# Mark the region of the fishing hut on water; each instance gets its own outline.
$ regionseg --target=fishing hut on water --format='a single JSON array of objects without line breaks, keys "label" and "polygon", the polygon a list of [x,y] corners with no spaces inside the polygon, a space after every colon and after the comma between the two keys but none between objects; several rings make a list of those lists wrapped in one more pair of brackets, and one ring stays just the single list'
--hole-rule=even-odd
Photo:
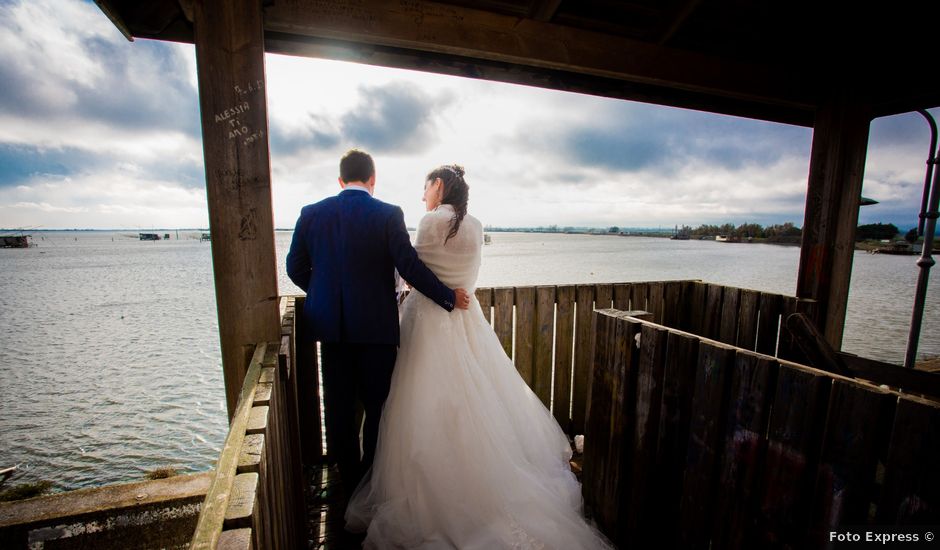
[{"label": "fishing hut on water", "polygon": [[[841,347],[870,122],[873,118],[940,106],[940,82],[934,74],[935,30],[940,4],[889,2],[862,4],[704,0],[518,0],[382,1],[364,0],[95,0],[124,36],[195,43],[215,283],[230,431],[213,472],[71,493],[0,506],[0,536],[10,548],[111,546],[258,549],[338,546],[329,533],[342,523],[321,487],[329,484],[328,449],[323,448],[315,347],[303,339],[302,296],[278,296],[266,107],[265,52],[343,60],[515,83],[713,112],[814,128],[796,297],[692,281],[660,281],[476,289],[477,297],[519,371],[571,435],[585,435],[581,477],[586,511],[610,538],[624,547],[811,548],[828,544],[828,532],[850,526],[940,525],[940,477],[933,461],[940,451],[940,385],[935,375],[843,354]],[[938,200],[934,185],[928,215],[923,218],[932,235]],[[304,495],[305,467],[314,486]]]}]

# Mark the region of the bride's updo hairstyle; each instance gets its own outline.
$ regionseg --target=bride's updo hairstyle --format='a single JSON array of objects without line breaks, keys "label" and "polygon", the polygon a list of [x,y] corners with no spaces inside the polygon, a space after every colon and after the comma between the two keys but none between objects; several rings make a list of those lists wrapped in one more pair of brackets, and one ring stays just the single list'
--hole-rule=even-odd
[{"label": "bride's updo hairstyle", "polygon": [[445,239],[445,243],[456,234],[462,221],[466,214],[469,195],[469,187],[464,178],[465,171],[462,166],[454,164],[441,166],[431,171],[425,179],[432,182],[438,178],[442,179],[443,185],[442,204],[450,204],[455,210],[455,215],[448,234]]}]

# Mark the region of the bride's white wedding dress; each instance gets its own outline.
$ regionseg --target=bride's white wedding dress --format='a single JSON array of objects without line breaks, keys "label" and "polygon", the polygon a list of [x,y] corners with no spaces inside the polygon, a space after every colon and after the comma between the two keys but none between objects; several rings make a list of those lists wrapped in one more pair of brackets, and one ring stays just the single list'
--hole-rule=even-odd
[{"label": "bride's white wedding dress", "polygon": [[[368,529],[365,548],[477,549],[524,548],[608,548],[608,544],[581,516],[580,486],[569,467],[571,444],[552,416],[518,374],[474,298],[469,309],[447,312],[415,290],[402,305],[401,344],[381,422],[373,468],[355,491],[346,513],[347,529],[360,532]],[[450,205],[442,205],[421,220],[415,246],[423,262],[448,286],[473,291],[480,265],[482,232],[481,222],[467,214],[456,235],[444,244],[454,212]]]}]

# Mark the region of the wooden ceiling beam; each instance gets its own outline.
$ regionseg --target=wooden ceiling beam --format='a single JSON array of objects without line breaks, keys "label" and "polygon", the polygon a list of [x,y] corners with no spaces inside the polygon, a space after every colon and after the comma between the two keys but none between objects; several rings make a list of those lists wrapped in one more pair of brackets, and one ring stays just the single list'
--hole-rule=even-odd
[{"label": "wooden ceiling beam", "polygon": [[265,10],[265,28],[267,32],[327,39],[455,56],[463,59],[513,64],[543,70],[558,71],[627,82],[634,85],[658,87],[776,106],[797,111],[813,111],[815,87],[806,75],[778,67],[749,65],[605,34],[570,28],[539,21],[421,0],[393,3],[376,0],[363,0],[354,4],[333,0],[280,0]]},{"label": "wooden ceiling beam", "polygon": [[658,43],[661,46],[666,45],[677,33],[685,22],[694,12],[701,3],[702,0],[686,0],[681,7],[672,18],[669,25],[659,38]]},{"label": "wooden ceiling beam", "polygon": [[561,0],[534,0],[529,11],[529,17],[537,21],[547,22],[552,20],[561,3]]}]

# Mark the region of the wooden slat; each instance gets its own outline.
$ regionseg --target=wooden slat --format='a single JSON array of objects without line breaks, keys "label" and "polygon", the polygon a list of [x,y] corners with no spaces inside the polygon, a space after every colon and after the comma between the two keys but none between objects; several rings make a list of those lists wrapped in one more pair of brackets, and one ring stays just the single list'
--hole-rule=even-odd
[{"label": "wooden slat", "polygon": [[807,364],[806,357],[799,348],[786,322],[790,315],[798,312],[798,301],[795,297],[787,296],[782,296],[781,301],[781,315],[780,332],[778,344],[777,356],[786,360],[802,364]]},{"label": "wooden slat", "polygon": [[594,309],[607,309],[611,308],[613,299],[613,285],[609,284],[597,284],[595,287],[595,300]]},{"label": "wooden slat", "polygon": [[653,314],[653,321],[658,324],[663,324],[664,308],[665,308],[664,299],[664,287],[662,282],[654,282],[649,284],[649,295],[648,299],[647,310]]},{"label": "wooden slat", "polygon": [[741,291],[737,334],[737,346],[750,351],[754,351],[756,344],[758,312],[760,293],[753,290],[745,289]]},{"label": "wooden slat", "polygon": [[628,490],[624,500],[627,504],[626,538],[625,543],[627,547],[648,547],[660,537],[647,529],[656,513],[650,506],[652,493],[661,490],[650,474],[656,464],[663,390],[663,381],[669,332],[645,323],[641,329],[641,345],[637,370],[635,408],[627,418],[634,418],[634,425],[632,445],[632,471],[625,486]]},{"label": "wooden slat", "polygon": [[665,282],[664,289],[664,308],[662,324],[668,327],[679,328],[680,321],[682,313],[680,305],[682,288],[682,282],[676,281]]},{"label": "wooden slat", "polygon": [[[610,391],[615,350],[616,317],[609,314],[596,313],[593,354],[591,361],[591,386],[587,403],[586,422],[580,431],[584,436],[583,466],[582,473],[582,491],[585,507],[591,514],[600,504],[604,488],[603,474],[606,468],[605,462],[610,441],[608,420],[611,413]],[[594,394],[594,384],[599,388]]]},{"label": "wooden slat", "polygon": [[572,414],[571,429],[573,434],[583,433],[587,401],[588,387],[591,358],[591,349],[593,334],[593,311],[594,289],[593,285],[578,285],[576,292],[576,320],[575,357],[572,394]]},{"label": "wooden slat", "polygon": [[642,310],[645,311],[650,311],[647,305],[647,302],[649,287],[648,283],[635,283],[632,285],[631,300],[631,305],[630,309],[636,311]]},{"label": "wooden slat", "polygon": [[896,396],[879,388],[838,379],[833,381],[825,432],[814,494],[812,533],[815,537],[811,544],[827,544],[829,532],[844,526],[867,525],[871,504],[876,500],[875,485],[876,468],[879,458],[886,452],[890,428],[893,419]]},{"label": "wooden slat", "polygon": [[533,390],[546,407],[551,407],[552,382],[552,375],[553,366],[552,362],[555,318],[555,307],[556,295],[554,286],[541,286],[536,288],[535,341],[533,372]]},{"label": "wooden slat", "polygon": [[748,538],[753,537],[752,547],[772,547],[805,548],[815,470],[818,459],[818,451],[823,430],[831,379],[819,371],[798,368],[788,364],[780,364],[769,425],[767,453],[761,475],[759,505],[756,510],[757,516],[753,534],[748,534]]},{"label": "wooden slat", "polygon": [[[303,465],[311,467],[320,463],[323,453],[322,440],[321,399],[319,388],[319,365],[316,342],[302,336],[306,333],[304,314],[300,313],[294,316],[295,332],[296,367],[295,400],[298,413],[298,427]],[[305,298],[300,298],[295,301],[296,312],[302,312]]]},{"label": "wooden slat", "polygon": [[740,289],[726,286],[723,290],[722,297],[721,317],[719,321],[719,326],[718,339],[722,342],[731,345],[736,345],[739,309],[740,293]]},{"label": "wooden slat", "polygon": [[264,435],[259,433],[255,434],[246,435],[239,454],[237,469],[237,473],[258,472],[262,454],[264,449]]},{"label": "wooden slat", "polygon": [[242,528],[223,531],[221,535],[215,550],[252,550],[252,532],[250,528]]},{"label": "wooden slat", "polygon": [[704,324],[705,314],[705,305],[707,285],[701,282],[695,281],[683,285],[683,309],[686,313],[680,328],[685,331],[698,335],[702,334],[702,328]]},{"label": "wooden slat", "polygon": [[877,509],[878,517],[876,525],[918,525],[933,526],[940,525],[940,477],[934,457],[940,456],[940,403],[902,396],[897,405],[889,450],[887,456],[882,496]]},{"label": "wooden slat", "polygon": [[691,548],[708,548],[711,534],[721,455],[721,436],[724,431],[725,415],[731,372],[734,366],[735,348],[705,341],[700,343],[690,426],[690,435],[680,511],[681,537],[684,546]]},{"label": "wooden slat", "polygon": [[557,310],[556,315],[553,395],[552,412],[559,425],[571,436],[570,415],[571,397],[572,353],[574,338],[574,309],[576,290],[574,286],[568,285],[556,287]]},{"label": "wooden slat", "polygon": [[493,288],[476,288],[475,293],[476,297],[481,307],[484,316],[491,325],[492,323]]},{"label": "wooden slat", "polygon": [[664,548],[675,548],[679,543],[679,517],[682,486],[686,462],[691,416],[691,407],[695,384],[699,339],[690,335],[670,332],[667,338],[667,350],[664,368],[662,401],[660,409],[660,424],[657,435],[656,456],[651,485],[658,488],[650,497],[650,507],[653,512],[646,534],[654,536],[658,533],[662,537],[660,542]]},{"label": "wooden slat", "polygon": [[250,528],[252,524],[252,518],[258,511],[258,494],[259,474],[255,473],[237,474],[234,480],[231,498],[226,509],[224,520],[226,529]]},{"label": "wooden slat", "polygon": [[705,307],[703,312],[701,329],[697,334],[711,339],[718,340],[720,333],[721,308],[723,289],[722,285],[712,284],[706,284],[706,294]]},{"label": "wooden slat", "polygon": [[714,544],[716,548],[734,549],[753,547],[745,538],[746,534],[753,531],[754,513],[767,442],[766,433],[778,364],[771,358],[739,350],[735,358],[735,366],[732,373],[729,405],[720,470],[716,520],[714,526]]},{"label": "wooden slat", "polygon": [[620,283],[613,285],[613,308],[626,311],[631,309],[630,305],[630,301],[632,289],[632,285],[628,283]]},{"label": "wooden slat", "polygon": [[191,544],[191,550],[210,550],[215,548],[222,530],[227,508],[231,500],[240,450],[245,437],[245,430],[251,412],[255,388],[261,371],[261,365],[266,349],[266,344],[259,344],[256,348],[249,367],[222,452],[216,465],[216,471],[203,505]]},{"label": "wooden slat", "polygon": [[534,380],[533,371],[536,323],[535,314],[535,305],[536,291],[535,287],[515,287],[516,316],[515,327],[515,353],[514,360],[516,368],[523,380],[532,388]]},{"label": "wooden slat", "polygon": [[246,434],[264,433],[268,426],[269,412],[270,408],[267,406],[254,406],[251,410],[245,429]]},{"label": "wooden slat", "polygon": [[[620,518],[625,509],[630,469],[630,445],[633,429],[628,412],[634,408],[636,376],[636,364],[640,357],[633,345],[635,336],[642,324],[634,320],[616,319],[605,330],[598,333],[596,338],[607,337],[607,343],[603,353],[596,356],[591,378],[590,435],[585,434],[585,445],[601,445],[590,457],[595,463],[593,483],[593,515],[602,531],[619,541],[623,535],[624,526]],[[600,323],[605,314],[597,313],[596,322]],[[611,340],[610,333],[611,327],[614,333]],[[590,458],[585,455],[585,464]]]},{"label": "wooden slat", "polygon": [[777,294],[761,293],[759,301],[759,315],[756,352],[773,356],[776,352],[780,319],[781,296]]},{"label": "wooden slat", "polygon": [[510,287],[506,288],[494,288],[494,329],[508,357],[513,358],[513,315],[514,293],[513,288]]}]

